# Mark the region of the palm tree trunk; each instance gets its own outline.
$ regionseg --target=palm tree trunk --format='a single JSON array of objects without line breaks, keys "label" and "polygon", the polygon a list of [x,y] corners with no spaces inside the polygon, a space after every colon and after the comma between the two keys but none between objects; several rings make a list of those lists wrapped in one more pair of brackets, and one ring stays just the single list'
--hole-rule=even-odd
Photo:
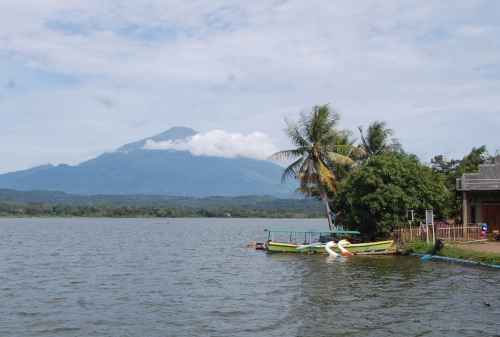
[{"label": "palm tree trunk", "polygon": [[333,224],[331,216],[331,211],[326,193],[322,192],[320,193],[320,197],[324,204],[328,222],[329,228],[331,232],[333,229]]}]

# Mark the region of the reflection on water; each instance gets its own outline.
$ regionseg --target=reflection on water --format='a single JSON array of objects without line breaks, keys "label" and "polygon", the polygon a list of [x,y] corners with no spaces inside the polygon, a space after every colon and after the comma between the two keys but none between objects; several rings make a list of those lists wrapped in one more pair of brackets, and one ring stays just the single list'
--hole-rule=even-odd
[{"label": "reflection on water", "polygon": [[252,239],[265,239],[263,228],[321,228],[324,222],[296,220],[179,219],[174,220],[142,219],[0,219],[0,336],[491,336],[500,335],[499,317],[500,313],[500,272],[493,270],[434,262],[423,263],[414,258],[377,256],[332,259],[322,256],[267,254],[243,248]]}]

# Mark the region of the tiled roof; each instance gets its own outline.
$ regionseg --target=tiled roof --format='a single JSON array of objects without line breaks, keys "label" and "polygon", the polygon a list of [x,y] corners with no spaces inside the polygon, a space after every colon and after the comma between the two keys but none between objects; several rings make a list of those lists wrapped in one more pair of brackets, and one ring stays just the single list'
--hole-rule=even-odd
[{"label": "tiled roof", "polygon": [[462,191],[500,191],[500,156],[497,156],[494,164],[489,164],[481,165],[478,173],[464,174],[461,178],[457,179],[457,190]]}]

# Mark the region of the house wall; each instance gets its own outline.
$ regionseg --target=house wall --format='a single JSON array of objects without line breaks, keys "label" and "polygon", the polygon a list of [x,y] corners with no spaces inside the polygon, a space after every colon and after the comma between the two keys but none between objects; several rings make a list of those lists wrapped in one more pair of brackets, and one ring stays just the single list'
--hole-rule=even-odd
[{"label": "house wall", "polygon": [[488,223],[490,230],[500,230],[500,156],[497,156],[494,163],[480,165],[479,172],[465,174],[459,179],[457,179],[457,190],[462,191],[462,197],[463,201],[462,210],[462,216],[464,224],[473,223]]},{"label": "house wall", "polygon": [[469,223],[488,223],[490,231],[495,230],[500,230],[500,191],[478,192],[468,191],[469,206]]}]

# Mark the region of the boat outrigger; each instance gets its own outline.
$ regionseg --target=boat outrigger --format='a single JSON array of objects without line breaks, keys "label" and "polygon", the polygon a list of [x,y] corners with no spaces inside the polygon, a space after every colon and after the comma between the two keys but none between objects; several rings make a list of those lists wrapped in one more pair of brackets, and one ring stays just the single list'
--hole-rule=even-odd
[{"label": "boat outrigger", "polygon": [[[352,243],[349,241],[355,241],[355,237],[361,233],[357,231],[345,230],[336,227],[333,231],[311,231],[265,230],[268,236],[265,248],[268,252],[285,253],[332,254],[329,250],[346,255],[366,255],[393,254],[397,251],[393,240],[362,243]],[[327,245],[328,243],[335,243]]]}]

